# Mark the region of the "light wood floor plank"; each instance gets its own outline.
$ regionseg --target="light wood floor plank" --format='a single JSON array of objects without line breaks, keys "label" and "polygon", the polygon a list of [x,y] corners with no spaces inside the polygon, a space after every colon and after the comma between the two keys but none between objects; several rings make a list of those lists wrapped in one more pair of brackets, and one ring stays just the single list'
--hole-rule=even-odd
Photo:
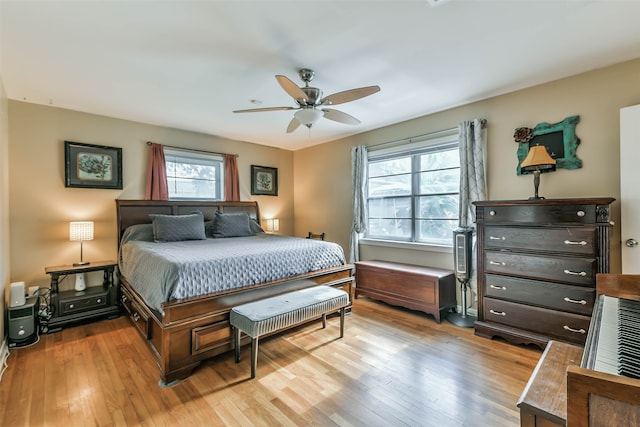
[{"label": "light wood floor plank", "polygon": [[519,414],[516,403],[541,354],[539,350],[476,337],[471,329],[459,328],[445,321],[438,325],[430,315],[398,308],[364,298],[356,300],[351,314],[345,318],[345,337],[339,340],[339,318],[330,317],[326,329],[322,329],[319,320],[260,341],[257,379],[250,379],[249,346],[242,347],[240,364],[236,364],[231,353],[206,361],[187,379],[172,387],[158,387],[159,373],[135,327],[124,317],[65,328],[60,332],[43,336],[34,346],[13,349],[0,388],[0,425],[5,426],[198,426],[297,426],[301,425],[338,426],[433,426],[437,425],[480,426],[490,425],[519,426]]}]

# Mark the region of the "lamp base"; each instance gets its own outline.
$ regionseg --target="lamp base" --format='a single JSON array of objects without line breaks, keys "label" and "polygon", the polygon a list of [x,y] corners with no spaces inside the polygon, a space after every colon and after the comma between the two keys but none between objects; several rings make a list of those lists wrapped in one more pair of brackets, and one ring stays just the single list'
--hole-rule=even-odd
[{"label": "lamp base", "polygon": [[74,267],[85,266],[90,264],[90,262],[76,262],[78,263],[73,263],[72,266]]},{"label": "lamp base", "polygon": [[541,200],[545,199],[545,197],[539,196],[531,196],[533,197],[529,197],[528,200]]}]

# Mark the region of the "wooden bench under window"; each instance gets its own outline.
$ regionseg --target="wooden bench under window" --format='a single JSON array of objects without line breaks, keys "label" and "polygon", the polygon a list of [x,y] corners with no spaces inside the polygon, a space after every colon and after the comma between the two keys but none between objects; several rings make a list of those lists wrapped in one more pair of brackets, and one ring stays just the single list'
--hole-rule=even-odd
[{"label": "wooden bench under window", "polygon": [[385,261],[374,260],[356,262],[356,280],[355,297],[365,296],[391,304],[425,312],[434,316],[439,324],[442,316],[446,316],[448,311],[456,306],[456,283],[453,271],[449,270]]}]

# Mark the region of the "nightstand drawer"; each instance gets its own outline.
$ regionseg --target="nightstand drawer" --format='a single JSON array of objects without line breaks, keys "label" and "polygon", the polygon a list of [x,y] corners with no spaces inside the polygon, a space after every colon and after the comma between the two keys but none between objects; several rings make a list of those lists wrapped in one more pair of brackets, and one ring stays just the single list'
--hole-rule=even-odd
[{"label": "nightstand drawer", "polygon": [[491,298],[484,298],[484,319],[490,322],[502,324],[541,334],[566,341],[584,344],[589,327],[590,317],[547,309],[498,300]]},{"label": "nightstand drawer", "polygon": [[592,312],[595,298],[595,289],[589,287],[575,286],[525,279],[489,274],[485,274],[485,296],[533,305],[590,316]]},{"label": "nightstand drawer", "polygon": [[72,296],[67,296],[69,293],[61,293],[59,303],[59,314],[60,316],[108,307],[109,303],[109,289],[99,287],[97,290],[88,287],[86,291],[77,292],[75,291],[71,292]]}]

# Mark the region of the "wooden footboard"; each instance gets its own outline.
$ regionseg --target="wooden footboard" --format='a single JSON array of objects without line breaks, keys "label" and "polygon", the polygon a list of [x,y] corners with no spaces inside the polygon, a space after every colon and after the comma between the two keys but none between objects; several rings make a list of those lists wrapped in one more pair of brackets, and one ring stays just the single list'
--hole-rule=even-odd
[{"label": "wooden footboard", "polygon": [[[254,286],[243,290],[215,294],[171,302],[163,305],[164,316],[161,316],[147,306],[130,284],[124,277],[120,277],[121,289],[121,304],[147,343],[160,370],[162,381],[166,384],[188,377],[191,373],[202,361],[233,349],[232,330],[229,321],[229,311],[235,306],[296,290],[321,284],[341,288],[348,292],[352,301],[354,281],[352,264],[318,271],[307,274]],[[250,339],[246,338],[242,343],[248,343]]]}]

